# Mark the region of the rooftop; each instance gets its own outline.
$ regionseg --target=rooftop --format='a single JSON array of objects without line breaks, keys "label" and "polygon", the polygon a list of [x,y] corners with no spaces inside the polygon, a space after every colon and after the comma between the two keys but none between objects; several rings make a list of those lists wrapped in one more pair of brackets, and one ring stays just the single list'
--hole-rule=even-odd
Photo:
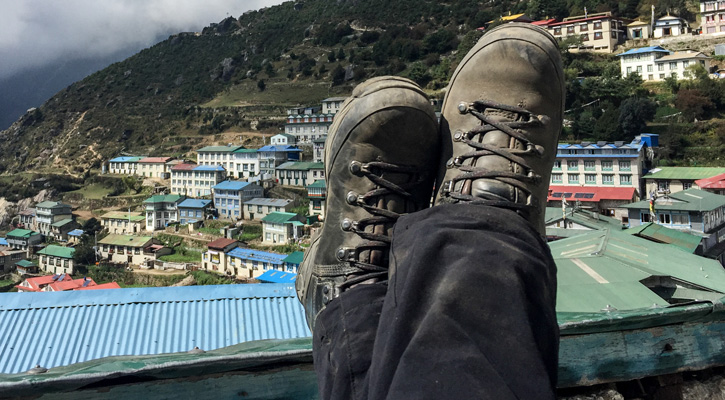
[{"label": "rooftop", "polygon": [[303,260],[304,256],[304,252],[300,251],[295,251],[289,255],[284,259],[282,260],[286,263],[295,264],[300,264]]},{"label": "rooftop", "polygon": [[203,199],[195,199],[187,198],[178,205],[179,208],[196,208],[196,209],[208,207],[211,203],[212,202],[211,200]]},{"label": "rooftop", "polygon": [[129,220],[133,222],[140,222],[145,220],[145,216],[142,213],[138,212],[111,211],[101,216],[102,219],[118,219]]},{"label": "rooftop", "polygon": [[109,162],[137,162],[146,157],[128,156],[123,156],[121,157],[117,157],[110,160]]},{"label": "rooftop", "polygon": [[563,197],[568,202],[573,202],[577,201],[586,202],[599,202],[603,200],[616,200],[633,201],[637,190],[633,187],[608,187],[586,186],[555,186],[550,186],[547,201],[561,201]]},{"label": "rooftop", "polygon": [[194,168],[193,167],[193,171],[214,171],[212,172],[221,171],[225,171],[226,169],[220,165],[201,165]]},{"label": "rooftop", "polygon": [[669,54],[671,52],[659,46],[649,46],[647,47],[643,47],[632,49],[629,50],[623,53],[616,55],[619,56],[637,54],[641,54],[654,52],[658,52],[665,53]]},{"label": "rooftop", "polygon": [[186,198],[184,197],[186,196],[171,194],[167,195],[156,195],[152,196],[142,202],[146,204],[157,203],[177,203]]},{"label": "rooftop", "polygon": [[236,145],[238,146],[207,146],[197,150],[195,151],[200,152],[232,152],[239,149],[243,149],[245,147],[241,146]]},{"label": "rooftop", "polygon": [[172,171],[189,171],[195,169],[198,165],[194,163],[181,163],[173,166],[171,168]]},{"label": "rooftop", "polygon": [[62,202],[58,201],[44,201],[36,204],[36,208],[49,208],[70,207],[70,205],[63,204]]},{"label": "rooftop", "polygon": [[265,198],[254,198],[245,202],[242,204],[249,205],[255,205],[268,206],[283,207],[287,205],[293,201],[289,199]]},{"label": "rooftop", "polygon": [[709,59],[710,57],[701,52],[691,51],[678,51],[662,57],[656,60],[657,63],[661,63],[671,61],[685,59],[691,59],[695,58],[702,59]]},{"label": "rooftop", "polygon": [[[725,206],[725,196],[712,193],[697,189],[693,188],[670,194],[666,197],[656,197],[655,204],[657,210],[702,211],[710,211]],[[619,207],[630,209],[649,209],[649,200],[645,200],[623,205]]]},{"label": "rooftop", "polygon": [[282,164],[276,167],[277,170],[291,170],[308,171],[312,169],[324,169],[324,164],[317,162],[306,162],[290,161]]},{"label": "rooftop", "polygon": [[53,227],[57,227],[57,228],[76,222],[71,218],[65,218],[67,219],[60,220],[50,225]]},{"label": "rooftop", "polygon": [[331,97],[324,99],[320,102],[326,102],[339,101],[343,101],[347,99],[347,97]]},{"label": "rooftop", "polygon": [[[196,346],[207,351],[254,340],[303,338],[311,336],[293,285],[285,284],[246,284],[238,285],[172,287],[77,291],[50,293],[0,293],[0,324],[4,333],[0,339],[0,373],[16,373],[28,370],[38,364],[48,368],[117,355],[146,355],[189,351]],[[40,341],[27,340],[28,337],[46,337],[51,330],[58,340]]]},{"label": "rooftop", "polygon": [[294,213],[282,212],[272,212],[267,215],[261,219],[261,221],[271,223],[291,223],[297,220],[298,215]]},{"label": "rooftop", "polygon": [[165,163],[171,160],[173,158],[171,157],[145,157],[138,161],[140,163]]},{"label": "rooftop", "polygon": [[110,234],[97,242],[100,244],[103,244],[121,246],[138,247],[142,247],[154,239],[150,236],[138,236],[126,235],[114,234]]},{"label": "rooftop", "polygon": [[261,262],[265,262],[276,265],[280,265],[283,264],[283,260],[288,256],[284,254],[280,254],[245,248],[238,247],[229,251],[226,255],[242,259]]},{"label": "rooftop", "polygon": [[211,249],[222,250],[226,247],[228,246],[239,242],[236,240],[225,238],[219,238],[217,239],[212,241],[208,243],[207,242],[207,247]]},{"label": "rooftop", "polygon": [[10,237],[10,236],[15,237],[30,238],[28,237],[40,234],[31,230],[23,229],[15,229],[7,233],[6,237]]},{"label": "rooftop", "polygon": [[325,189],[326,187],[326,181],[323,179],[319,179],[321,180],[316,180],[311,184],[306,186],[306,188],[318,188]]},{"label": "rooftop", "polygon": [[625,230],[624,232],[653,241],[660,243],[665,243],[693,254],[702,240],[702,237],[683,232],[650,222]]},{"label": "rooftop", "polygon": [[266,145],[257,150],[260,152],[302,152],[302,150],[294,146],[289,145],[285,146],[280,145],[276,146]]},{"label": "rooftop", "polygon": [[664,179],[695,180],[713,177],[725,173],[725,168],[717,167],[659,167],[651,170],[642,178],[647,179]]},{"label": "rooftop", "polygon": [[75,229],[68,232],[68,234],[69,236],[78,237],[82,236],[84,233],[85,232],[81,229]]},{"label": "rooftop", "polygon": [[37,253],[39,254],[46,255],[56,257],[65,258],[69,258],[67,259],[73,258],[74,248],[58,246],[59,245],[49,245]]},{"label": "rooftop", "polygon": [[693,182],[702,189],[708,189],[712,190],[717,189],[725,189],[725,173],[708,178],[700,179]]},{"label": "rooftop", "polygon": [[281,283],[294,284],[297,274],[276,270],[268,270],[258,277],[256,279],[262,282],[273,283]]},{"label": "rooftop", "polygon": [[245,187],[251,183],[244,181],[239,181],[225,180],[213,186],[213,189],[220,190],[241,190]]}]

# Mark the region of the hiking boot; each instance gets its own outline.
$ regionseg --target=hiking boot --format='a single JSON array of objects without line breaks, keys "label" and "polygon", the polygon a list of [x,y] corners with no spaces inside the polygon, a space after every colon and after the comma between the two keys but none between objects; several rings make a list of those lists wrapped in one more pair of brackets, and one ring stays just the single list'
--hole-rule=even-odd
[{"label": "hiking boot", "polygon": [[550,177],[562,124],[565,90],[560,54],[555,39],[543,29],[529,24],[511,23],[497,27],[482,37],[463,59],[451,78],[442,108],[441,129],[443,144],[441,163],[438,174],[435,204],[462,202],[487,205],[515,210],[544,235],[544,210]]},{"label": "hiking boot", "polygon": [[387,280],[390,233],[398,217],[430,206],[439,152],[440,143],[436,117],[428,98],[414,82],[400,77],[379,77],[358,85],[335,117],[328,136],[325,151],[326,190],[327,212],[320,234],[312,242],[300,266],[300,272],[296,282],[297,295],[304,306],[309,327],[313,330],[316,317],[325,306],[347,289],[362,283],[375,283]]}]

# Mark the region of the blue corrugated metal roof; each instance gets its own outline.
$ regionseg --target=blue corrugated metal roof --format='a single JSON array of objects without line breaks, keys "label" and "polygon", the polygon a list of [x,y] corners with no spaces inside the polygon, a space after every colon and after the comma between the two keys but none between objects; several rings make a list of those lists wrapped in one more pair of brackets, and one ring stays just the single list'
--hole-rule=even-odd
[{"label": "blue corrugated metal roof", "polygon": [[140,159],[145,157],[129,156],[124,156],[120,157],[116,157],[108,161],[111,162],[136,162],[140,160]]},{"label": "blue corrugated metal roof", "polygon": [[257,150],[260,152],[284,152],[282,151],[291,152],[301,152],[302,150],[293,146],[287,145],[289,146],[278,146],[266,145]]},{"label": "blue corrugated metal roof", "polygon": [[249,185],[249,182],[239,181],[232,181],[229,180],[218,183],[217,185],[213,186],[213,189],[224,190],[240,190]]},{"label": "blue corrugated metal roof", "polygon": [[201,165],[203,166],[198,166],[194,168],[193,167],[193,171],[223,171],[225,170],[222,166],[218,165]]},{"label": "blue corrugated metal roof", "polygon": [[8,243],[6,239],[4,238],[0,238],[0,245],[7,246],[8,246]]},{"label": "blue corrugated metal roof", "polygon": [[659,46],[650,46],[648,47],[643,47],[639,48],[631,49],[623,53],[616,55],[618,56],[647,53],[654,52],[660,52],[669,53],[671,52]]},{"label": "blue corrugated metal roof", "polygon": [[237,258],[250,260],[255,261],[266,262],[274,264],[282,264],[284,259],[288,256],[285,254],[279,254],[266,252],[258,250],[237,247],[226,254]]},{"label": "blue corrugated metal roof", "polygon": [[265,272],[255,279],[263,282],[274,283],[284,283],[291,284],[295,282],[297,275],[293,273],[276,270],[270,270]]},{"label": "blue corrugated metal roof", "polygon": [[81,229],[74,229],[67,234],[70,236],[79,237],[83,235],[84,231]]},{"label": "blue corrugated metal roof", "polygon": [[197,346],[204,350],[211,350],[253,340],[298,338],[311,336],[293,285],[286,284],[240,284],[232,285],[123,289],[110,290],[0,294],[0,362],[0,373],[16,373],[28,370],[37,364],[48,368],[116,355],[144,355],[187,351]]},{"label": "blue corrugated metal roof", "polygon": [[180,208],[204,208],[208,206],[211,202],[211,200],[199,199],[194,199],[188,198],[181,202],[178,206]]}]

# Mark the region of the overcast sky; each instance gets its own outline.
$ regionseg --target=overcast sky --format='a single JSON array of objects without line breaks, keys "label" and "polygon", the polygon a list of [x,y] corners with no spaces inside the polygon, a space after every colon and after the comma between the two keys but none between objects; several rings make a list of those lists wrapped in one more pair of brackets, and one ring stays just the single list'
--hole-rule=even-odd
[{"label": "overcast sky", "polygon": [[10,76],[24,68],[48,65],[67,58],[91,58],[111,54],[124,49],[136,47],[147,47],[155,43],[159,36],[182,31],[199,31],[212,22],[218,22],[229,16],[237,17],[246,11],[281,3],[283,0],[0,0],[0,79]]}]

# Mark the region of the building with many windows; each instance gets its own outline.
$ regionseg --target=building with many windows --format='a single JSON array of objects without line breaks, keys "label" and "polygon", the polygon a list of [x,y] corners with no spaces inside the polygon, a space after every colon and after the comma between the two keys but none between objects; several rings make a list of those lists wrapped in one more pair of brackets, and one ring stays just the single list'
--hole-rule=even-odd
[{"label": "building with many windows", "polygon": [[36,204],[36,221],[38,230],[42,235],[49,236],[52,232],[52,225],[63,220],[73,219],[72,213],[70,205],[62,203],[58,201],[46,201]]},{"label": "building with many windows", "polygon": [[223,166],[218,165],[179,164],[171,168],[171,193],[174,194],[196,197],[210,196],[212,192],[212,187],[227,178],[227,172]]},{"label": "building with many windows", "polygon": [[109,161],[108,172],[112,174],[129,175],[136,175],[138,167],[138,161],[146,157],[128,156],[114,158]]},{"label": "building with many windows", "polygon": [[238,247],[241,243],[235,240],[226,238],[220,238],[208,243],[207,244],[207,251],[202,254],[202,268],[208,271],[213,271],[227,275],[236,275],[236,271],[230,268],[229,263],[230,259],[227,255],[228,252]]},{"label": "building with many windows", "polygon": [[179,221],[178,207],[181,202],[187,198],[182,195],[172,194],[170,195],[155,195],[144,201],[146,220],[146,230],[151,231],[164,229],[170,223]]},{"label": "building with many windows", "polygon": [[561,22],[556,22],[543,25],[555,38],[560,39],[575,36],[581,39],[581,44],[575,50],[579,50],[612,53],[618,44],[624,43],[627,33],[626,26],[632,21],[619,18],[613,17],[610,11],[603,13],[594,13],[581,16],[574,16],[566,18]]},{"label": "building with many windows", "polygon": [[219,165],[230,171],[234,169],[234,158],[233,154],[235,150],[244,149],[244,146],[234,145],[230,145],[226,146],[207,146],[197,150],[197,165],[214,166]]},{"label": "building with many windows", "polygon": [[137,161],[136,174],[137,174],[143,177],[153,177],[163,179],[168,179],[170,174],[170,167],[167,163],[173,159],[170,157],[145,157]]},{"label": "building with many windows", "polygon": [[40,233],[30,230],[17,228],[11,231],[6,234],[6,240],[10,248],[21,250],[25,250],[28,255],[32,254],[32,247],[42,242],[42,236]]},{"label": "building with many windows", "polygon": [[234,158],[234,170],[229,171],[231,177],[238,179],[248,179],[258,175],[260,172],[259,162],[260,154],[257,149],[251,149],[241,148],[243,149],[238,149],[233,152]]},{"label": "building with many windows", "polygon": [[330,114],[335,115],[339,112],[343,105],[347,97],[332,97],[321,100],[322,108],[322,114]]},{"label": "building with many windows", "polygon": [[699,180],[708,178],[725,173],[725,168],[713,167],[659,167],[651,170],[643,177],[646,192],[648,199],[652,193],[660,196],[685,190],[695,187],[695,182]]},{"label": "building with many windows", "polygon": [[44,271],[55,274],[74,274],[74,260],[73,262],[74,249],[72,248],[53,245],[49,245],[38,252],[39,258],[39,268]]},{"label": "building with many windows", "polygon": [[257,184],[240,181],[224,181],[213,187],[213,191],[214,205],[218,212],[219,218],[235,220],[243,218],[243,203],[251,199],[263,197],[264,193],[263,188]]},{"label": "building with many windows", "polygon": [[275,176],[275,171],[276,167],[288,161],[299,161],[302,150],[294,146],[264,146],[258,150],[259,156],[259,169],[261,174],[269,175],[270,178]]},{"label": "building with many windows", "polygon": [[320,216],[320,219],[324,220],[326,212],[326,180],[317,180],[311,184],[306,186],[307,192],[307,196],[309,200],[309,215],[316,215]]},{"label": "building with many windows", "polygon": [[294,206],[294,202],[289,199],[265,198],[255,198],[244,202],[244,211],[243,209],[244,219],[251,220],[259,220],[273,212],[289,212]]},{"label": "building with many windows", "polygon": [[278,166],[276,169],[276,175],[277,181],[280,185],[295,186],[300,186],[304,187],[312,184],[319,179],[324,179],[324,166],[322,163],[312,162],[288,162]]},{"label": "building with many windows", "polygon": [[703,34],[716,34],[725,32],[725,1],[721,0],[700,0],[700,10],[701,32]]},{"label": "building with many windows", "polygon": [[263,232],[262,241],[263,244],[285,244],[298,240],[302,235],[302,228],[304,224],[301,217],[297,214],[284,212],[273,212],[262,218],[262,228]]},{"label": "building with many windows", "polygon": [[647,80],[651,74],[653,81],[656,76],[656,70],[655,61],[671,53],[669,51],[659,46],[650,46],[632,49],[618,55],[620,62],[621,75],[624,77],[634,73],[638,74],[642,79]]},{"label": "building with many windows", "polygon": [[227,253],[228,265],[231,274],[241,279],[257,278],[265,272],[269,270],[276,270],[283,271],[285,267],[285,260],[288,256],[284,254],[279,254],[252,249],[237,247]]},{"label": "building with many windows", "polygon": [[[98,241],[99,251],[102,257],[113,263],[134,265],[148,267],[152,267],[157,256],[170,253],[171,249],[159,245],[157,240],[150,236],[137,236],[111,234]],[[166,251],[160,251],[156,248],[162,248]]]},{"label": "building with many windows", "polygon": [[111,234],[134,234],[139,233],[144,230],[146,217],[143,213],[137,212],[112,211],[105,214],[100,217],[102,226]]},{"label": "building with many windows", "polygon": [[324,151],[325,145],[327,138],[326,134],[325,136],[318,138],[313,140],[313,162],[324,163]]},{"label": "building with many windows", "polygon": [[187,198],[178,204],[179,216],[179,220],[180,224],[191,224],[205,220],[208,216],[212,214],[213,208],[212,200],[206,199],[195,199]]},{"label": "building with many windows", "polygon": [[650,222],[654,222],[673,229],[694,233],[699,233],[703,238],[703,256],[718,259],[722,264],[725,259],[723,252],[725,252],[725,196],[715,194],[693,188],[666,195],[658,195],[654,202],[654,211],[650,207],[650,200],[645,200],[621,206],[628,211],[630,225],[634,227]]},{"label": "building with many windows", "polygon": [[710,64],[710,58],[703,53],[690,50],[675,52],[671,52],[659,46],[650,46],[641,48],[631,49],[619,55],[620,59],[620,65],[622,77],[626,77],[635,73],[639,75],[643,80],[650,81],[661,81],[669,77],[674,77],[680,79],[689,77],[686,73],[691,66],[699,64],[709,72]]}]

